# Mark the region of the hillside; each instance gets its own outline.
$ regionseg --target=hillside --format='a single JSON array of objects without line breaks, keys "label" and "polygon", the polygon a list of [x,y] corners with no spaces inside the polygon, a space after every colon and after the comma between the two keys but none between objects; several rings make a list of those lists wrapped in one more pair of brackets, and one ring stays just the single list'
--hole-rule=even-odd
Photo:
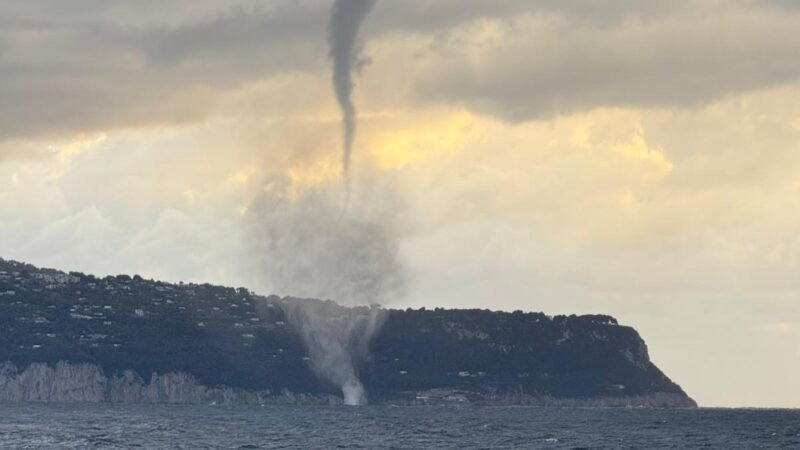
[{"label": "hillside", "polygon": [[[300,403],[337,402],[338,388],[321,381],[310,368],[310,359],[300,333],[286,320],[286,307],[293,302],[320,302],[312,300],[257,296],[246,289],[199,284],[172,284],[123,275],[101,278],[79,273],[65,273],[0,259],[0,362],[5,362],[0,373],[0,400],[151,401],[201,402],[206,401]],[[367,357],[357,367],[372,402],[408,404],[462,402],[498,404],[545,404],[694,406],[693,402],[649,360],[646,345],[633,328],[619,325],[613,317],[600,315],[551,317],[541,313],[501,312],[482,310],[382,310],[383,325],[371,342]],[[339,312],[344,310],[330,302],[319,305]]]}]

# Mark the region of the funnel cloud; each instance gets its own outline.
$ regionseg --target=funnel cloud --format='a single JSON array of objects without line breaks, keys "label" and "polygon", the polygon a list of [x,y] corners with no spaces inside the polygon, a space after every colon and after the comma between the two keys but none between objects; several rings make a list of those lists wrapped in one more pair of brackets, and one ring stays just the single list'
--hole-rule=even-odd
[{"label": "funnel cloud", "polygon": [[371,215],[347,208],[350,200],[350,159],[356,128],[355,108],[352,100],[353,70],[359,63],[357,40],[359,28],[373,4],[373,0],[335,0],[329,24],[329,49],[333,67],[332,82],[342,113],[343,135],[342,174],[346,193],[345,210],[341,210],[324,186],[309,188],[298,188],[286,180],[278,180],[268,185],[262,196],[249,211],[257,224],[256,248],[261,249],[260,266],[270,282],[272,292],[310,298],[332,299],[349,308],[343,308],[334,303],[309,300],[288,300],[283,303],[288,318],[301,332],[311,357],[311,366],[319,376],[341,388],[345,405],[361,405],[367,402],[366,392],[357,375],[357,362],[366,355],[369,341],[382,323],[381,310],[375,306],[399,294],[403,279],[397,256],[397,242],[386,223]]},{"label": "funnel cloud", "polygon": [[354,85],[352,72],[359,62],[359,49],[357,45],[357,37],[361,24],[374,4],[374,0],[335,0],[329,24],[329,54],[333,64],[332,82],[342,113],[343,139],[342,172],[346,188],[349,188],[350,161],[356,128],[355,109],[352,99],[352,93]]}]

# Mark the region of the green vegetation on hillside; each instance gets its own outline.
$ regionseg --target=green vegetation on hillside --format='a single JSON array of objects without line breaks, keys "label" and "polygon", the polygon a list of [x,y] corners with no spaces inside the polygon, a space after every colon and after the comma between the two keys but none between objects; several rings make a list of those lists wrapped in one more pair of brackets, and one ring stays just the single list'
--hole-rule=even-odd
[{"label": "green vegetation on hillside", "polygon": [[[257,296],[242,287],[237,289],[203,284],[172,284],[126,276],[100,278],[80,273],[65,273],[0,259],[0,359],[24,367],[33,362],[89,362],[98,364],[109,374],[131,369],[147,379],[151,373],[188,372],[204,384],[262,390],[336,393],[337,389],[320,381],[311,370],[309,358],[300,336],[287,320],[282,305],[295,299]],[[630,396],[659,392],[679,394],[683,392],[649,361],[646,346],[634,329],[619,325],[613,317],[598,315],[549,317],[541,313],[509,313],[480,310],[422,310],[388,310],[381,329],[372,341],[368,357],[359,366],[360,377],[372,396],[389,397],[407,392],[438,388],[565,397]]]}]

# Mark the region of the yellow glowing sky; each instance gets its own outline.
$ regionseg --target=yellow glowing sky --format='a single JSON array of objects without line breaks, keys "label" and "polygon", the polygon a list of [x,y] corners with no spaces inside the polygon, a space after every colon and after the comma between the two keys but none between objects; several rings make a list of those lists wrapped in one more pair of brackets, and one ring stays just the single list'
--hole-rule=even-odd
[{"label": "yellow glowing sky", "polygon": [[[410,284],[395,306],[434,306],[520,309],[558,313],[609,313],[637,329],[647,341],[654,362],[705,406],[800,406],[800,219],[800,10],[782,3],[680,1],[663,6],[612,1],[602,12],[581,2],[516,2],[489,7],[484,2],[379,2],[365,26],[363,52],[369,59],[358,75],[355,96],[359,119],[353,159],[353,202],[357,209],[391,219]],[[123,2],[107,7],[90,0],[69,12],[52,0],[1,7],[0,74],[0,257],[97,274],[132,273],[169,280],[207,281],[270,291],[269,281],[243,265],[248,247],[243,219],[260,193],[288,186],[292,199],[312,189],[340,191],[340,126],[324,45],[327,2],[173,2],[157,15]],[[52,26],[34,36],[26,27],[33,16]],[[290,12],[308,20],[281,29]],[[240,20],[239,34],[227,31]]]}]

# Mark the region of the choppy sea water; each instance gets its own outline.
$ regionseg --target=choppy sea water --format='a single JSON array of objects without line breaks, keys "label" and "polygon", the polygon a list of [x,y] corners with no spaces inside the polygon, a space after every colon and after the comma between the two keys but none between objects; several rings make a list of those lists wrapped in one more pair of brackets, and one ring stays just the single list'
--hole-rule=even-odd
[{"label": "choppy sea water", "polygon": [[164,448],[186,449],[395,448],[399,449],[442,448],[475,449],[482,448],[607,449],[630,448],[800,448],[800,410],[761,410],[705,409],[689,410],[496,407],[236,407],[122,405],[0,405],[0,449],[93,449]]}]

